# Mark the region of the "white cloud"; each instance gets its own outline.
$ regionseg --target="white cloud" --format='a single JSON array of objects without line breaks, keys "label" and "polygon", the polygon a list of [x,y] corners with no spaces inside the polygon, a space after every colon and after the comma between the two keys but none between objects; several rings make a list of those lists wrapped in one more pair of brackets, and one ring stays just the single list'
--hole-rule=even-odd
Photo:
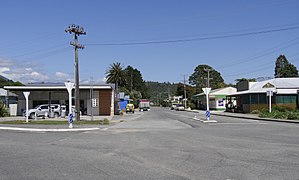
[{"label": "white cloud", "polygon": [[0,66],[2,66],[0,69],[0,75],[4,76],[5,77],[14,81],[19,81],[26,84],[26,83],[31,82],[41,82],[49,79],[49,77],[43,73],[41,72],[40,65],[29,62],[19,62],[12,60],[4,59],[6,60],[0,59]]},{"label": "white cloud", "polygon": [[55,72],[56,78],[61,79],[68,79],[70,76],[68,74],[60,72],[56,72],[56,74]]},{"label": "white cloud", "polygon": [[81,80],[80,83],[83,84],[89,84],[87,85],[92,84],[106,84],[106,82],[105,78],[99,78],[97,79],[92,79],[94,80],[89,79]]},{"label": "white cloud", "polygon": [[10,68],[6,67],[0,67],[0,74],[5,72],[10,71]]}]

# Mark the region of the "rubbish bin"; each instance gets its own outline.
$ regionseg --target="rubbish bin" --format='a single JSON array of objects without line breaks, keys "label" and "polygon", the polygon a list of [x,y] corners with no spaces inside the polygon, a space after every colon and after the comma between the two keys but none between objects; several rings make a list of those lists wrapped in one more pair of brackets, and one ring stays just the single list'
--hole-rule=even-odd
[{"label": "rubbish bin", "polygon": [[61,118],[65,118],[66,116],[66,107],[67,106],[63,105],[61,107]]},{"label": "rubbish bin", "polygon": [[53,105],[51,105],[49,111],[49,118],[54,118],[54,112],[55,106]]}]

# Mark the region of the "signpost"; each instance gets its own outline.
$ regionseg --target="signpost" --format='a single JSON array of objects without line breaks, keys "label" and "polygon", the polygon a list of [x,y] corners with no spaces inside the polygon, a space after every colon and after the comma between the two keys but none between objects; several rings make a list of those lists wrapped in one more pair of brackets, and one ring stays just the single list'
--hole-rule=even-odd
[{"label": "signpost", "polygon": [[273,91],[272,90],[268,90],[267,92],[267,96],[269,96],[269,111],[271,114],[271,108],[272,110],[271,104],[272,104],[271,100],[273,95]]},{"label": "signpost", "polygon": [[209,122],[210,118],[209,103],[209,96],[211,89],[212,88],[202,88],[202,89],[206,96],[206,101],[207,107],[206,114],[206,118]]},{"label": "signpost", "polygon": [[28,107],[29,102],[28,104],[29,99],[28,98],[30,94],[30,92],[23,92],[24,95],[26,100],[26,123],[28,123],[28,116],[29,115],[28,112],[29,114],[28,110],[29,112]]},{"label": "signpost", "polygon": [[69,96],[69,115],[68,113],[69,121],[69,128],[73,128],[72,123],[73,123],[72,116],[73,118],[72,111],[72,90],[74,86],[74,83],[69,82],[65,82],[65,85],[67,89]]}]

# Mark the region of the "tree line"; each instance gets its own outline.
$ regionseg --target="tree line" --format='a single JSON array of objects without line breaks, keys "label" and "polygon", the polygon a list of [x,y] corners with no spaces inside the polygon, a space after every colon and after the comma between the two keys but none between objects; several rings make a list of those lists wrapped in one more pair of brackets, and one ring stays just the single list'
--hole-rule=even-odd
[{"label": "tree line", "polygon": [[[182,83],[178,83],[162,82],[164,83],[148,81],[148,82],[143,80],[141,72],[136,68],[129,66],[125,68],[119,63],[112,63],[106,72],[107,83],[114,83],[118,89],[118,92],[124,92],[129,95],[132,99],[137,100],[141,98],[147,98],[156,104],[162,104],[164,100],[170,97],[175,96],[184,96],[184,90],[186,85],[186,95],[189,102],[189,106],[193,106],[190,100],[193,95],[197,94],[202,92],[202,88],[209,86],[213,89],[223,88],[230,86],[236,86],[233,84],[226,84],[220,72],[219,72],[212,67],[206,64],[201,64],[195,67],[194,72],[190,75],[188,79],[189,83],[185,85]],[[291,64],[288,60],[285,55],[280,55],[275,62],[274,77],[278,78],[299,77],[297,69],[295,65]],[[235,80],[236,83],[243,81],[248,81],[252,82],[266,80],[270,77],[260,77],[258,78],[240,78]],[[209,78],[207,77],[209,72]]]}]

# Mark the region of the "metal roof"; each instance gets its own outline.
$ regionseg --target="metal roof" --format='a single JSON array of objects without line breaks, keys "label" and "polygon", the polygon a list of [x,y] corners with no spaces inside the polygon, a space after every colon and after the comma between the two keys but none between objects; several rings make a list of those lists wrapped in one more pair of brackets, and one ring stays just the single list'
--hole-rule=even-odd
[{"label": "metal roof", "polygon": [[251,86],[249,90],[243,91],[241,91],[228,95],[231,96],[246,94],[261,93],[266,93],[267,91],[271,89],[272,90],[278,94],[297,94],[297,90],[299,90],[299,78],[274,78],[276,79],[272,79],[260,82],[256,82],[255,84]]},{"label": "metal roof", "polygon": [[[51,85],[52,84],[44,84],[38,85],[34,84],[36,85],[17,86],[4,86],[4,89],[11,90],[20,90],[18,91],[25,90],[63,90],[65,89],[66,91],[66,86],[63,84],[59,85],[55,84]],[[107,84],[103,85],[81,85],[80,84],[79,89],[92,89],[90,88],[97,89],[114,89],[114,86],[110,84]]]}]

